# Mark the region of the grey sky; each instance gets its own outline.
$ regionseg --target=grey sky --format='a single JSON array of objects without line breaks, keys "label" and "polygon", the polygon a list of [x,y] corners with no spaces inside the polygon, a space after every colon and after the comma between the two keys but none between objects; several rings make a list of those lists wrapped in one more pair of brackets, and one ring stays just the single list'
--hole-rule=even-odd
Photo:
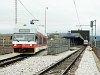
[{"label": "grey sky", "polygon": [[[21,0],[22,2],[26,7],[36,18],[40,20],[38,24],[40,25],[44,25],[44,21],[45,7],[48,7],[47,14],[47,32],[66,32],[73,29],[79,29],[80,27],[75,25],[79,25],[79,24],[76,13],[75,8],[73,1],[74,0]],[[100,31],[99,27],[100,21],[100,9],[99,11],[100,7],[100,0],[75,0],[76,2],[76,4],[79,16],[80,22],[81,25],[86,24],[86,25],[90,24],[91,19],[92,20],[95,20],[96,18],[97,22],[97,35],[100,35]],[[0,0],[0,33],[12,33],[14,25],[15,17],[15,8],[14,6],[15,0]],[[22,5],[18,2],[18,22],[19,24],[24,23],[28,23],[33,17],[24,9]],[[91,28],[87,26],[87,27],[82,26],[83,31],[85,29],[91,29]]]}]

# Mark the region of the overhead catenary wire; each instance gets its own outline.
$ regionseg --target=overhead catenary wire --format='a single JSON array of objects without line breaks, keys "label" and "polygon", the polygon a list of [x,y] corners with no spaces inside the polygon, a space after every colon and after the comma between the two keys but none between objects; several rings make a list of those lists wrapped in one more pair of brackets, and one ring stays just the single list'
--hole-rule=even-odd
[{"label": "overhead catenary wire", "polygon": [[76,3],[75,0],[73,0],[76,12],[77,18],[80,26],[80,22],[79,15],[77,9]]},{"label": "overhead catenary wire", "polygon": [[25,6],[22,2],[21,0],[18,0],[26,10],[35,20],[37,20],[34,16]]}]

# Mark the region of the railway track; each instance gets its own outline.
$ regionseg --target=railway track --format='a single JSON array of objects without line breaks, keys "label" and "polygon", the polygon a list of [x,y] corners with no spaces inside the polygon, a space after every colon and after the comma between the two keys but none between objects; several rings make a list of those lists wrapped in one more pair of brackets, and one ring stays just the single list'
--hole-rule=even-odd
[{"label": "railway track", "polygon": [[83,51],[84,51],[85,47],[83,47],[74,53],[61,60],[54,64],[50,66],[36,74],[37,75],[68,75],[68,73],[70,69],[80,55]]},{"label": "railway track", "polygon": [[28,57],[27,55],[25,56],[21,55],[17,55],[17,56],[12,57],[2,60],[0,60],[0,67],[4,67],[11,64],[16,62],[19,61],[20,61]]},{"label": "railway track", "polygon": [[44,56],[46,54],[46,50],[42,51],[40,51],[35,54],[22,54],[8,58],[6,59],[0,60],[0,67],[4,67],[11,64],[15,63],[15,62],[23,60],[29,57],[35,56],[39,56],[43,55],[44,52]]}]

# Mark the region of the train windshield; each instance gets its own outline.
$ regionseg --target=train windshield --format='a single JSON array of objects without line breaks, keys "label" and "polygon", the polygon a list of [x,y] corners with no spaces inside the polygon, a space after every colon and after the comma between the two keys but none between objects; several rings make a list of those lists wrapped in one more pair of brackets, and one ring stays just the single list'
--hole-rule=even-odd
[{"label": "train windshield", "polygon": [[34,34],[14,34],[13,39],[15,41],[34,41]]}]

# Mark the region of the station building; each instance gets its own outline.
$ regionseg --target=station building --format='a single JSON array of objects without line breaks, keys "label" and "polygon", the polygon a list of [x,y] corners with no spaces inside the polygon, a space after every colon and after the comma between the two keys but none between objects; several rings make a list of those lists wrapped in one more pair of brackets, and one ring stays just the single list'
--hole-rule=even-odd
[{"label": "station building", "polygon": [[90,40],[90,31],[88,30],[71,30],[71,33],[80,33],[80,34],[84,39],[85,40],[91,41]]},{"label": "station building", "polygon": [[68,33],[63,36],[63,38],[71,39],[70,40],[70,46],[83,45],[84,40],[86,40],[90,41],[90,34],[89,30],[71,30],[71,33]]}]

